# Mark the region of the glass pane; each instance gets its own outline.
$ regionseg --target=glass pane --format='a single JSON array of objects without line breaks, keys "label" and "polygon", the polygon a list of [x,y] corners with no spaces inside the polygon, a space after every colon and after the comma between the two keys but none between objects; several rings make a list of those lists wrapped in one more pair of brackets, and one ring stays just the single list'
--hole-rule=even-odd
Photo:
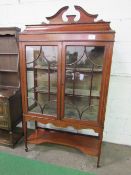
[{"label": "glass pane", "polygon": [[66,118],[72,118],[80,120],[97,120],[98,111],[99,107],[100,92],[100,88],[102,75],[102,71],[104,52],[104,47],[96,46],[92,47],[86,46],[67,46],[66,49],[66,67],[65,88],[65,114],[64,114]]},{"label": "glass pane", "polygon": [[56,115],[57,111],[57,64],[58,54],[58,50],[57,46],[27,46],[26,49],[26,56],[27,76],[27,83],[28,91],[27,89],[28,99],[28,110],[31,112],[45,114],[52,115]]}]

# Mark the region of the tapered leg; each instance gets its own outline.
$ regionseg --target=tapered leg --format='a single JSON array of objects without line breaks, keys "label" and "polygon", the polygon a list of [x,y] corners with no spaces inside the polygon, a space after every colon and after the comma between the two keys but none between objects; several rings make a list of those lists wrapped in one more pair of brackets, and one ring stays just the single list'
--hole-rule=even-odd
[{"label": "tapered leg", "polygon": [[100,155],[98,155],[97,164],[97,168],[101,167],[100,166]]},{"label": "tapered leg", "polygon": [[27,139],[27,121],[23,121],[23,125],[24,133],[24,139],[25,147],[25,151],[28,152]]},{"label": "tapered leg", "polygon": [[102,142],[103,134],[103,130],[100,134],[99,132],[99,142],[100,140],[99,146],[98,155],[97,164],[97,168],[101,167],[100,166],[100,162],[101,150]]}]

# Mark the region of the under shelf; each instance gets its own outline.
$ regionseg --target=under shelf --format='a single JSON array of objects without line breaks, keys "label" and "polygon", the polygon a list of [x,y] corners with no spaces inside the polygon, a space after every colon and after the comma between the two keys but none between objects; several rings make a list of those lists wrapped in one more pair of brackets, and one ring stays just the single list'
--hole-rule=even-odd
[{"label": "under shelf", "polygon": [[93,156],[98,156],[100,142],[98,138],[98,137],[93,136],[81,135],[76,134],[67,132],[54,131],[50,130],[38,129],[28,137],[27,142],[31,144],[35,144],[50,143],[63,145],[72,147],[78,149],[82,152]]}]

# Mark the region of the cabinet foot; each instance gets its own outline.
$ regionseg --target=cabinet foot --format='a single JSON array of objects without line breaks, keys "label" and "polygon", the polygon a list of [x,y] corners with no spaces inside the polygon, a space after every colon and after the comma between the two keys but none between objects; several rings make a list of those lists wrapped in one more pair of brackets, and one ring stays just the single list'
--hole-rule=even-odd
[{"label": "cabinet foot", "polygon": [[97,162],[97,168],[101,167],[100,166],[100,157],[99,155]]},{"label": "cabinet foot", "polygon": [[28,152],[28,148],[25,148],[25,151]]}]

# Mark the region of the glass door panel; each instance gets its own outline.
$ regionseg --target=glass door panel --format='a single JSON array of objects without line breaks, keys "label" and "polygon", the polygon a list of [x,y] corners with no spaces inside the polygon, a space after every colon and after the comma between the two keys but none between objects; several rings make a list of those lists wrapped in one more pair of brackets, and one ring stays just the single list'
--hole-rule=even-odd
[{"label": "glass door panel", "polygon": [[81,120],[91,120],[95,121],[97,120],[99,105],[101,82],[102,74],[102,70],[104,54],[104,47],[98,46],[66,46],[66,53],[65,82],[65,100],[64,117],[67,118],[71,118]]},{"label": "glass door panel", "polygon": [[44,46],[26,46],[26,58],[27,78],[27,85],[28,105],[28,111],[36,113],[51,115],[55,115],[56,117],[57,111],[57,77],[58,57],[58,47],[56,46],[48,46],[42,45]]}]

